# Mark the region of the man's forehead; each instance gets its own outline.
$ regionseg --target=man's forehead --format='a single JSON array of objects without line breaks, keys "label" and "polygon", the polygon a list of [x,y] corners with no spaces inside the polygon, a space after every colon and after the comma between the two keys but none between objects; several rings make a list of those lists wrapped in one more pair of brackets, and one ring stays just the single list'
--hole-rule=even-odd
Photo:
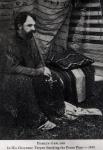
[{"label": "man's forehead", "polygon": [[35,24],[35,21],[32,17],[28,15],[24,24]]}]

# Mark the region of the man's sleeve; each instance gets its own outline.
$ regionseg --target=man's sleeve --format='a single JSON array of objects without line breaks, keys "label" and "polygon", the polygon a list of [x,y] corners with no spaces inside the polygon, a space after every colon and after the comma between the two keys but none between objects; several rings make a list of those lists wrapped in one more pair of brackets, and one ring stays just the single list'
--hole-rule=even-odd
[{"label": "man's sleeve", "polygon": [[26,75],[31,76],[35,76],[37,72],[36,69],[23,66],[22,64],[21,66],[21,56],[18,49],[16,47],[12,46],[9,45],[6,52],[6,56],[7,62],[6,61],[7,65],[7,72],[10,73],[14,73]]}]

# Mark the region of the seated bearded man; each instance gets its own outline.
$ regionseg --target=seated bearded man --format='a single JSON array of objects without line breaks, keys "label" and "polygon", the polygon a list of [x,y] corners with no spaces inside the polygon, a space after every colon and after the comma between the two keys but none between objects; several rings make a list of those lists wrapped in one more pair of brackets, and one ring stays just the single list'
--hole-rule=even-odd
[{"label": "seated bearded man", "polygon": [[[75,96],[71,90],[71,83],[74,87],[74,80],[70,83],[68,79],[66,79],[72,71],[63,71],[58,68],[51,65],[51,59],[45,61],[42,56],[40,52],[37,48],[34,36],[35,34],[35,22],[36,18],[31,14],[27,12],[23,12],[18,14],[15,20],[15,28],[16,32],[13,38],[10,38],[8,41],[7,50],[5,54],[6,62],[5,70],[5,74],[3,79],[2,90],[6,93],[3,97],[3,104],[5,108],[8,112],[11,112],[14,117],[17,117],[17,123],[24,125],[26,120],[28,120],[26,123],[33,126],[47,130],[54,128],[56,126],[55,122],[55,118],[61,118],[64,116],[69,119],[74,114],[74,119],[77,117],[81,110],[74,106],[64,101],[68,99],[71,94]],[[46,64],[50,65],[50,69],[45,65]],[[98,113],[101,115],[101,112]],[[73,98],[77,98],[70,96]]]}]

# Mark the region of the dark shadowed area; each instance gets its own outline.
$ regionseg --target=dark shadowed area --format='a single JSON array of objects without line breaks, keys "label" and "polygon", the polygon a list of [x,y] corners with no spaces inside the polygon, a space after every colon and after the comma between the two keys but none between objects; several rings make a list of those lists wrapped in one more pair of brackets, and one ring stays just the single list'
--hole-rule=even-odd
[{"label": "dark shadowed area", "polygon": [[[103,139],[103,117],[99,116],[87,116],[79,117],[77,120],[71,121],[66,120],[68,119],[56,120],[57,126],[58,127],[50,131],[39,131],[36,129],[32,127],[27,127],[27,126],[21,129],[19,125],[18,129],[15,123],[17,123],[9,113],[8,114],[2,111],[0,114],[0,138],[1,140],[19,139]],[[97,82],[95,83],[94,96],[90,99],[89,99],[84,103],[81,104],[81,107],[92,108],[90,107],[99,108],[103,113],[103,82]]]}]

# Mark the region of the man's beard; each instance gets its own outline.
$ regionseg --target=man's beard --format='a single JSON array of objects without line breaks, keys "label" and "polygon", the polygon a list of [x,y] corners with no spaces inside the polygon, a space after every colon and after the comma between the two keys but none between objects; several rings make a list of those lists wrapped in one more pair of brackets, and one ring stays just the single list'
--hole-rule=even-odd
[{"label": "man's beard", "polygon": [[34,33],[35,33],[35,31],[31,31],[27,33],[26,34],[27,39],[31,39],[32,38]]}]

